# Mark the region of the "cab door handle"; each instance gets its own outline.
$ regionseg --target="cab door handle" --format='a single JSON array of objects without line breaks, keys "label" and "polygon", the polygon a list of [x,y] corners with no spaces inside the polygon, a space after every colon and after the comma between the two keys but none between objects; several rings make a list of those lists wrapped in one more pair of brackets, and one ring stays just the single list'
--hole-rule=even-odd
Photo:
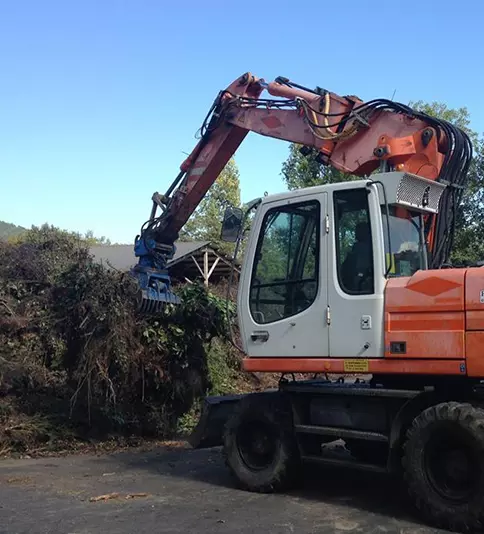
[{"label": "cab door handle", "polygon": [[262,343],[267,342],[269,338],[269,332],[267,331],[253,331],[250,336],[252,341],[254,342],[258,341]]}]

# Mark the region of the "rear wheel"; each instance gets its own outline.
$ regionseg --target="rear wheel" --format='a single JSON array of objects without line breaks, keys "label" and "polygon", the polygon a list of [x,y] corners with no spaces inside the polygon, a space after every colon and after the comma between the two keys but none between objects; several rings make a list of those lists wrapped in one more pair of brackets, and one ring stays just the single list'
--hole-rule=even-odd
[{"label": "rear wheel", "polygon": [[428,408],[415,418],[408,432],[404,450],[403,465],[406,479],[410,493],[416,505],[428,519],[445,528],[463,531],[474,531],[483,527],[484,521],[484,410],[466,403],[448,402]]},{"label": "rear wheel", "polygon": [[292,487],[298,479],[300,471],[300,463],[296,440],[294,434],[290,407],[286,403],[281,395],[277,393],[256,393],[245,397],[240,401],[233,414],[227,423],[225,431],[223,452],[227,466],[241,487],[250,491],[265,492],[281,491]]}]

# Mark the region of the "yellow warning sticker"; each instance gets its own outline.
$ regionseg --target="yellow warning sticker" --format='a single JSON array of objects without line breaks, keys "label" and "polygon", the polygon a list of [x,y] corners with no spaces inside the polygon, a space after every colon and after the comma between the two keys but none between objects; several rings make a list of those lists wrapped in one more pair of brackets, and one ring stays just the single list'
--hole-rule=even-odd
[{"label": "yellow warning sticker", "polygon": [[369,372],[369,364],[368,359],[358,358],[360,359],[352,359],[344,360],[344,373],[350,373]]}]

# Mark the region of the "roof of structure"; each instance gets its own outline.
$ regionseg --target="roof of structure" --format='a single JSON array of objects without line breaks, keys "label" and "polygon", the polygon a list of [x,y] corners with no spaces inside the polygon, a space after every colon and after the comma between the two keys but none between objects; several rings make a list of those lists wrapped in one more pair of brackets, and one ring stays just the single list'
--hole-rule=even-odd
[{"label": "roof of structure", "polygon": [[[167,265],[169,270],[189,279],[196,278],[203,275],[204,267],[203,255],[207,252],[208,270],[212,269],[210,275],[217,277],[224,277],[229,275],[231,267],[231,260],[218,252],[208,241],[178,241],[175,243],[176,249],[174,257]],[[129,271],[138,261],[134,253],[133,245],[98,245],[90,247],[90,252],[96,261],[108,267],[111,267],[121,271]]]},{"label": "roof of structure", "polygon": [[[127,271],[137,264],[138,260],[134,253],[134,245],[117,244],[115,245],[98,245],[90,247],[90,251],[96,261],[122,271]],[[175,263],[182,258],[193,253],[202,248],[209,245],[209,241],[194,241],[186,242],[178,241],[176,244],[176,251],[173,259],[169,262],[169,266]]]}]

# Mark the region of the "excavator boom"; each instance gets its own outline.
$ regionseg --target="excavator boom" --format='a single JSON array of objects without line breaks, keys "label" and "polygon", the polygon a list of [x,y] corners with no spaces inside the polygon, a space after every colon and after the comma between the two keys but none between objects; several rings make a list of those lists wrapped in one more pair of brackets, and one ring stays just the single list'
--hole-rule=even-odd
[{"label": "excavator boom", "polygon": [[[249,132],[290,142],[318,150],[321,163],[355,176],[366,176],[376,171],[402,171],[442,182],[447,186],[442,197],[440,214],[426,220],[426,231],[431,267],[440,268],[448,261],[452,244],[456,214],[472,155],[471,143],[465,133],[451,124],[416,111],[402,104],[383,99],[376,99],[365,103],[355,96],[342,97],[321,88],[312,90],[280,77],[269,84],[247,72],[218,94],[201,127],[199,142],[180,168],[180,173],[164,195],[154,193],[151,213],[135,242],[135,253],[140,259],[133,271],[141,286],[141,304],[143,309],[155,311],[161,303],[178,301],[170,290],[170,280],[165,266],[174,253],[174,244],[182,228]],[[260,98],[264,89],[275,98]]]}]

